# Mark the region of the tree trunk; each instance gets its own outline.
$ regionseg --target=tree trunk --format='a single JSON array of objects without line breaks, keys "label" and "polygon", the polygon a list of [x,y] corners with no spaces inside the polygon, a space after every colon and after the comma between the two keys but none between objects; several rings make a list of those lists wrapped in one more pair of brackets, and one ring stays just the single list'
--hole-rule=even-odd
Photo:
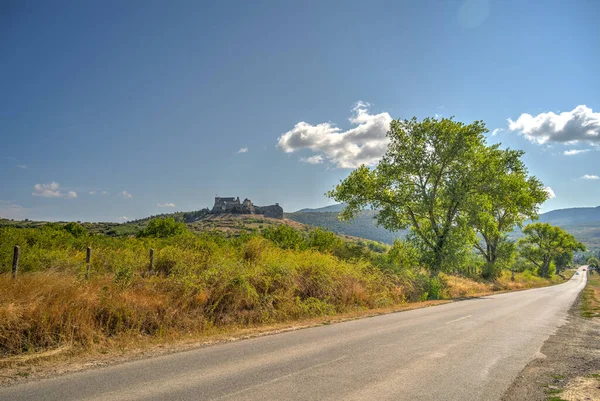
[{"label": "tree trunk", "polygon": [[549,268],[550,262],[548,261],[544,261],[541,268],[540,275],[541,277],[546,278],[548,277]]}]

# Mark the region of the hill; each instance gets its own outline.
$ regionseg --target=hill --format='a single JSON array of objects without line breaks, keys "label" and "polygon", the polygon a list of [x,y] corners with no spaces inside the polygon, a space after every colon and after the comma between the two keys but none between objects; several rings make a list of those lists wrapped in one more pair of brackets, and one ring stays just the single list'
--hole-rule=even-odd
[{"label": "hill", "polygon": [[[362,212],[351,222],[343,222],[338,219],[338,213],[344,208],[342,203],[321,208],[305,209],[292,213],[286,213],[285,218],[305,224],[325,228],[337,233],[354,236],[391,244],[395,238],[404,237],[407,231],[392,232],[377,226],[374,218],[376,211],[367,210]],[[600,250],[600,206],[598,207],[591,207],[573,208],[554,210],[540,215],[539,221],[546,222],[561,227],[574,235],[591,250]],[[521,232],[517,228],[511,236],[516,239],[521,236]]]},{"label": "hill", "polygon": [[596,207],[586,207],[576,208],[558,209],[545,213],[540,216],[540,221],[548,222],[554,225],[558,225],[571,226],[581,224],[600,223],[600,206]]},{"label": "hill", "polygon": [[338,213],[347,205],[343,204],[334,204],[336,205],[325,206],[325,207],[310,209],[312,208],[307,208],[299,210],[293,213],[315,213],[334,212]]},{"label": "hill", "polygon": [[[324,209],[335,208],[331,206],[330,207],[319,209],[312,209],[312,212],[302,211],[284,214],[287,219],[299,222],[307,225],[325,228],[334,232],[340,234],[363,238],[379,242],[390,244],[397,238],[402,238],[406,235],[407,231],[392,232],[376,225],[375,216],[377,211],[367,210],[360,212],[354,220],[350,222],[345,222],[338,220],[338,211],[328,211]],[[337,205],[341,211],[343,205]]]},{"label": "hill", "polygon": [[[281,225],[287,225],[307,235],[313,227],[321,227],[317,224],[309,225],[290,219],[285,218],[281,219],[266,217],[262,215],[238,214],[210,214],[204,209],[199,211],[187,212],[177,212],[152,216],[123,223],[103,222],[78,222],[91,234],[98,234],[113,237],[131,237],[147,226],[152,219],[169,217],[181,222],[185,222],[189,229],[194,233],[212,232],[216,231],[222,233],[227,237],[231,237],[263,231],[268,228],[274,228]],[[364,238],[351,234],[352,230],[347,233],[340,230],[334,233],[344,241],[354,243],[360,246],[366,247],[377,252],[381,252],[387,248],[382,241]],[[32,221],[28,220],[20,221],[0,218],[0,227],[7,226],[19,228],[38,228],[50,222],[44,221]],[[57,222],[52,224],[64,225],[69,222]],[[366,230],[353,230],[357,232]]]},{"label": "hill", "polygon": [[[344,208],[342,203],[321,208],[303,209],[296,212],[284,214],[284,219],[277,219],[267,218],[261,215],[248,215],[230,214],[214,215],[208,214],[208,209],[188,212],[179,212],[158,215],[122,223],[89,223],[83,222],[82,225],[91,233],[103,234],[111,236],[124,236],[133,235],[146,226],[151,219],[158,217],[171,217],[178,221],[184,221],[193,232],[202,232],[216,230],[232,235],[236,235],[246,232],[260,231],[265,228],[284,224],[289,225],[301,231],[309,231],[309,226],[325,228],[353,240],[360,238],[383,243],[390,244],[397,238],[403,238],[408,231],[391,232],[376,225],[375,217],[376,211],[368,210],[362,211],[352,222],[343,222],[338,219],[338,213]],[[600,207],[591,207],[573,208],[554,210],[540,215],[540,221],[556,225],[573,234],[591,250],[600,250]],[[14,221],[0,218],[0,225],[10,225],[20,227],[37,227],[46,223],[33,221]],[[516,239],[521,236],[521,232],[517,229],[510,236]]]}]

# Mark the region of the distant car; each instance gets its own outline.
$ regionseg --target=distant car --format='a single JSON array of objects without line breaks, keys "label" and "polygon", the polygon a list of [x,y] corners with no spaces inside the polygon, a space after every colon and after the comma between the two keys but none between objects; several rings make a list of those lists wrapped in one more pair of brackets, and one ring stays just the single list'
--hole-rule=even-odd
[{"label": "distant car", "polygon": [[578,275],[579,273],[580,272],[575,272],[575,275]]},{"label": "distant car", "polygon": [[585,267],[583,270],[582,268],[582,271],[586,271]]}]

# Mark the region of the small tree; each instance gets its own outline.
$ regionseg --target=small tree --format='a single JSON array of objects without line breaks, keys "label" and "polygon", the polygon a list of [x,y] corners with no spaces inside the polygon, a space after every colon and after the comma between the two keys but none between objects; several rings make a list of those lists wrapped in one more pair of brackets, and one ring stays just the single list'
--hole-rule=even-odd
[{"label": "small tree", "polygon": [[587,265],[592,268],[597,268],[600,266],[600,262],[597,258],[593,257],[590,257],[587,261]]},{"label": "small tree", "polygon": [[572,252],[580,250],[585,252],[585,246],[576,240],[574,236],[570,234],[558,227],[545,223],[538,222],[527,225],[523,230],[525,237],[520,239],[518,243],[520,254],[537,266],[541,277],[548,277],[551,263],[565,254],[570,252],[572,258]]},{"label": "small tree", "polygon": [[188,231],[187,227],[185,223],[177,222],[172,218],[157,218],[150,221],[146,227],[137,233],[137,237],[141,237],[164,238],[182,234]]},{"label": "small tree", "polygon": [[468,125],[445,118],[441,119],[427,118],[421,121],[415,119],[392,121],[387,135],[390,141],[386,153],[376,168],[372,170],[363,165],[354,171],[333,190],[328,193],[329,197],[348,204],[339,217],[345,220],[351,219],[362,209],[370,206],[378,210],[377,223],[390,230],[395,231],[409,227],[412,232],[411,239],[423,251],[424,261],[434,275],[443,269],[449,269],[463,253],[462,245],[471,243],[472,230],[467,223],[466,212],[471,193],[478,188],[476,169],[481,167],[481,150],[485,147],[483,134],[487,131],[483,122],[477,121]]}]

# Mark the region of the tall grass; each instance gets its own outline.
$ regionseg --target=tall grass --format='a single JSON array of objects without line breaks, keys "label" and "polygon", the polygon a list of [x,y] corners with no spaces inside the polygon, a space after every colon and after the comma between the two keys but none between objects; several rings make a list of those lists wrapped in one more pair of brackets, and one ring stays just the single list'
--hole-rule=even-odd
[{"label": "tall grass", "polygon": [[[402,302],[404,297],[397,283],[367,261],[345,261],[331,255],[312,250],[285,250],[260,237],[237,240],[228,240],[208,235],[201,237],[187,234],[167,239],[112,238],[96,236],[77,238],[57,230],[23,229],[1,228],[0,259],[3,273],[8,273],[13,244],[20,244],[22,256],[18,279],[12,280],[9,274],[0,274],[0,353],[6,355],[27,352],[69,344],[87,347],[108,341],[115,336],[132,335],[167,335],[173,332],[200,332],[210,326],[268,323],[343,312],[351,310],[382,307]],[[83,279],[85,247],[92,245],[92,273],[88,282]],[[155,247],[155,269],[158,275],[148,276],[148,250]]]},{"label": "tall grass", "polygon": [[[102,236],[75,235],[53,225],[41,228],[0,228],[0,355],[8,356],[69,345],[84,348],[110,344],[117,340],[151,336],[155,338],[204,333],[209,330],[243,325],[266,324],[390,306],[410,301],[466,296],[495,289],[494,284],[508,289],[508,284],[482,283],[443,274],[433,279],[415,265],[416,257],[410,249],[399,245],[386,254],[376,254],[355,245],[346,246],[324,234],[313,235],[307,245],[291,246],[294,239],[284,229],[272,235],[285,234],[283,245],[257,235],[228,238],[215,234],[196,235],[188,233],[169,238],[118,238]],[[21,257],[17,279],[10,278],[13,245],[21,246]],[[92,246],[91,275],[85,280],[85,249]],[[541,285],[538,277],[520,275],[518,285]],[[154,274],[149,274],[149,248],[155,248]]]}]

